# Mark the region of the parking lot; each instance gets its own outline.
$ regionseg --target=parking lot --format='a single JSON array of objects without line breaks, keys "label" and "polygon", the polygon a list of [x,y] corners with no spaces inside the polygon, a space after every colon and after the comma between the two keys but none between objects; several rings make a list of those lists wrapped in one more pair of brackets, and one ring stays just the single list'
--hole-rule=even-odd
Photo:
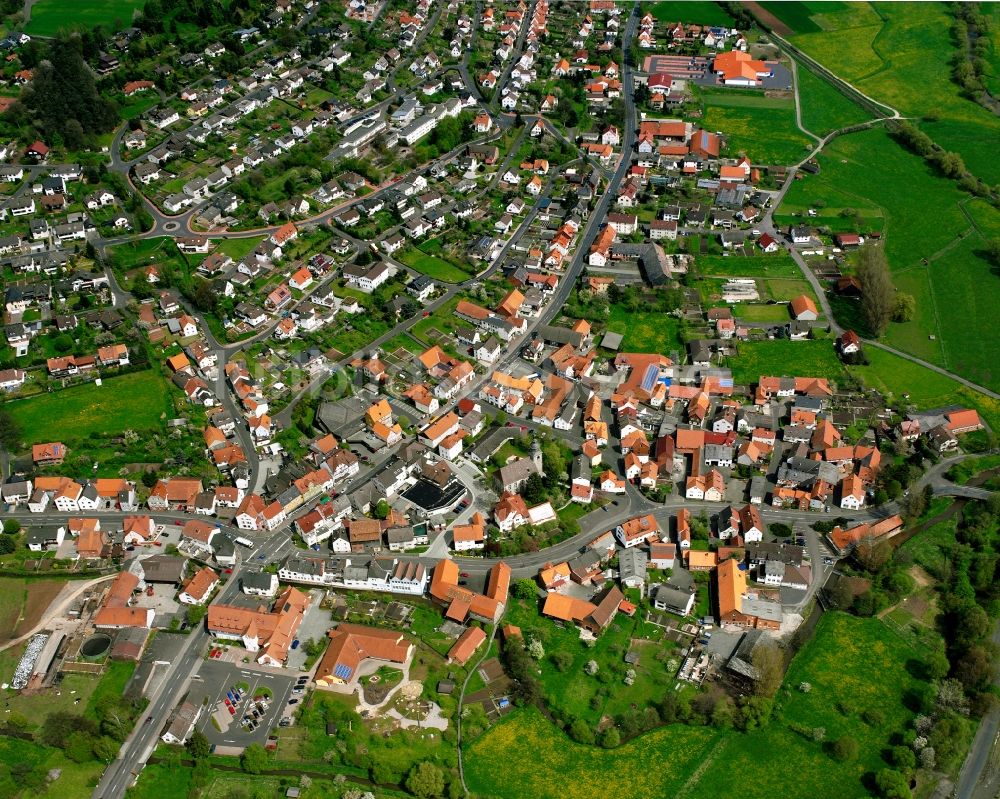
[{"label": "parking lot", "polygon": [[[202,664],[189,692],[189,700],[199,705],[207,698],[207,706],[197,726],[205,734],[211,744],[232,747],[245,747],[254,743],[264,744],[269,733],[276,728],[283,713],[289,708],[288,701],[293,696],[292,692],[298,673],[290,670],[288,676],[252,670],[230,663],[209,660]],[[235,713],[230,712],[225,701],[237,686],[246,686],[238,701],[233,702]],[[253,704],[254,697],[263,696],[270,692],[270,699],[259,707]],[[242,723],[244,715],[250,715],[254,725],[254,730]],[[253,719],[254,711],[259,715]],[[213,724],[213,717],[219,725]]]},{"label": "parking lot", "polygon": [[304,644],[308,641],[313,639],[324,642],[332,626],[332,621],[330,611],[321,607],[323,592],[315,589],[310,592],[312,603],[307,609],[297,633],[298,646],[288,651],[286,665],[289,671],[296,672],[301,670],[307,657]]}]

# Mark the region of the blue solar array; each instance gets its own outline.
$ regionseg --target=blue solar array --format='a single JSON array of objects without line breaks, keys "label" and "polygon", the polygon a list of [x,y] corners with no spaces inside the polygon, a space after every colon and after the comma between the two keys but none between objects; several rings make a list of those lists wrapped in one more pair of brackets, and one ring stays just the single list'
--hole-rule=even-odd
[{"label": "blue solar array", "polygon": [[641,389],[648,392],[652,390],[659,376],[659,366],[652,364],[648,365],[641,384]]},{"label": "blue solar array", "polygon": [[344,680],[350,679],[353,670],[345,665],[339,664],[335,666],[334,672],[334,676]]}]

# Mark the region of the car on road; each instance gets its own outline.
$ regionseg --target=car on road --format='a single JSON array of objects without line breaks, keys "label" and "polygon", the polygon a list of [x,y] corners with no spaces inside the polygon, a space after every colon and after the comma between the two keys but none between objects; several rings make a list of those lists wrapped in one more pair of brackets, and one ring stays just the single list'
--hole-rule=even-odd
[{"label": "car on road", "polygon": [[293,641],[291,645],[291,649],[294,650],[298,648],[299,644],[300,643],[298,639],[293,640]]},{"label": "car on road", "polygon": [[288,700],[288,704],[291,705],[297,704],[300,701],[296,698],[292,698]]},{"label": "car on road", "polygon": [[153,721],[153,717],[151,716],[146,718],[144,724],[149,724]]},{"label": "car on road", "polygon": [[227,567],[224,571],[224,574],[229,575],[233,573],[233,569],[231,567]]},{"label": "car on road", "polygon": [[467,572],[462,572],[461,571],[460,576],[464,578],[467,578],[471,575]]}]

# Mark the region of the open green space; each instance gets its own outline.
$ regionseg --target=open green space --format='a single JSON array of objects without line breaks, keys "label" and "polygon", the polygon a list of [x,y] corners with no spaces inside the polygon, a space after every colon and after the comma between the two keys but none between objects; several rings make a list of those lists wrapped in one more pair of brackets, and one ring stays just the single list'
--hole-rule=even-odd
[{"label": "open green space", "polygon": [[[535,710],[522,710],[513,714],[471,745],[465,758],[467,779],[474,792],[480,795],[508,799],[590,799],[596,796],[612,796],[622,799],[675,796],[718,737],[718,733],[708,728],[669,727],[654,731],[612,751],[574,743]],[[572,775],[572,779],[556,779],[554,775]]]},{"label": "open green space", "polygon": [[[864,619],[829,611],[819,620],[814,637],[794,659],[776,700],[774,716],[768,726],[746,733],[673,725],[657,729],[612,751],[576,744],[534,710],[519,710],[467,747],[466,774],[474,793],[502,799],[609,796],[627,799],[666,796],[704,799],[736,794],[747,799],[766,799],[778,795],[791,799],[835,796],[841,799],[870,796],[864,776],[885,766],[881,756],[895,734],[905,729],[912,716],[906,701],[921,685],[907,667],[920,654],[877,618]],[[842,737],[854,738],[860,747],[857,760],[837,762],[828,752],[829,742]],[[825,729],[825,741],[815,741],[811,732],[819,726]],[[573,774],[573,780],[552,780],[556,773]],[[797,689],[805,681],[812,687],[808,694]],[[668,680],[662,690],[673,690]]]},{"label": "open green space", "polygon": [[462,270],[445,260],[435,255],[425,253],[416,248],[406,248],[398,253],[396,257],[399,261],[432,278],[449,283],[459,283],[469,278],[470,274]]},{"label": "open green space", "polygon": [[802,121],[805,128],[816,135],[823,136],[834,130],[863,122],[871,118],[870,114],[830,84],[799,63],[796,74],[798,82]]},{"label": "open green space", "polygon": [[724,131],[728,146],[728,155],[734,157],[743,152],[753,163],[787,165],[797,163],[808,154],[812,140],[798,129],[795,118],[794,101],[790,98],[783,100],[745,93],[735,96],[730,93],[713,92],[705,95],[704,128]]},{"label": "open green space", "polygon": [[131,24],[133,12],[143,6],[142,0],[35,0],[31,7],[30,20],[26,28],[27,33],[34,36],[53,36],[63,30],[78,28],[91,28],[101,24],[108,33],[115,27],[127,27]]},{"label": "open green space", "polygon": [[951,36],[952,17],[945,3],[851,3],[849,9],[815,18],[823,30],[793,37],[793,42],[825,66],[876,100],[887,103],[907,116],[932,118],[921,122],[920,127],[944,149],[959,152],[971,172],[991,184],[1000,182],[1000,165],[995,157],[995,142],[1000,134],[1000,119],[982,106],[961,96],[959,86],[951,80],[951,62],[958,49]]},{"label": "open green space", "polygon": [[20,427],[26,444],[60,440],[67,443],[95,434],[121,433],[126,430],[149,431],[161,429],[170,410],[169,391],[163,376],[154,371],[142,371],[104,380],[102,386],[91,383],[8,403],[7,407]]},{"label": "open green space", "polygon": [[773,323],[786,322],[790,320],[789,310],[786,305],[778,304],[739,303],[733,306],[733,314],[737,319],[751,322],[766,323]]},{"label": "open green space", "polygon": [[[43,794],[70,797],[83,797],[91,795],[93,788],[106,764],[93,762],[77,764],[67,758],[62,751],[29,741],[11,737],[0,737],[0,790],[0,794],[8,799],[19,799]],[[52,783],[46,783],[46,775],[52,768],[60,771],[58,779]],[[156,799],[166,799],[159,795]]]},{"label": "open green space", "polygon": [[699,274],[707,276],[734,277],[777,277],[798,278],[802,276],[801,270],[793,259],[785,254],[746,256],[697,256],[695,261]]},{"label": "open green space", "polygon": [[[525,637],[539,639],[547,653],[564,652],[573,656],[572,663],[562,671],[549,659],[541,660],[538,678],[549,706],[557,713],[578,717],[595,729],[603,717],[617,716],[634,708],[641,709],[656,699],[673,673],[670,663],[676,668],[680,666],[680,650],[677,644],[662,637],[662,630],[643,621],[639,614],[631,618],[621,613],[591,649],[583,645],[575,626],[561,627],[539,613],[536,602],[519,600],[508,608],[506,620],[520,628]],[[633,650],[639,654],[639,662],[632,668],[623,662],[625,655]],[[635,669],[635,679],[632,685],[623,684],[626,668]],[[593,676],[586,673],[585,666],[591,659],[598,664],[599,672]]]},{"label": "open green space", "polygon": [[253,251],[256,247],[265,237],[263,236],[246,238],[228,238],[219,240],[216,245],[216,251],[230,256],[235,261],[239,261],[249,253]]},{"label": "open green space", "polygon": [[836,381],[845,376],[844,368],[836,355],[832,341],[821,339],[815,340],[793,341],[786,339],[743,342],[739,346],[739,354],[728,361],[735,382],[739,384],[755,384],[761,376],[801,376],[825,378]]},{"label": "open green space", "polygon": [[716,26],[731,26],[734,22],[733,18],[717,3],[704,0],[671,0],[655,3],[650,10],[656,19],[663,23],[676,22]]},{"label": "open green space", "polygon": [[[883,131],[875,129],[835,139],[820,157],[822,172],[793,184],[779,210],[778,221],[784,225],[804,218],[806,208],[816,208],[818,215],[811,223],[867,232],[872,228],[855,220],[859,215],[866,222],[881,217],[886,253],[898,289],[915,297],[917,312],[913,321],[891,325],[886,335],[886,342],[992,388],[1000,387],[1000,372],[993,365],[1000,347],[1000,330],[996,325],[992,299],[998,286],[998,277],[986,258],[986,240],[1000,228],[1000,213],[983,202],[972,202],[953,183],[933,174],[922,160],[898,147]],[[934,197],[934,224],[925,223],[928,197]]]},{"label": "open green space", "polygon": [[675,317],[660,311],[632,311],[622,305],[610,305],[607,327],[608,331],[621,333],[624,338],[619,349],[623,352],[635,352],[668,354],[682,345],[679,320]]}]

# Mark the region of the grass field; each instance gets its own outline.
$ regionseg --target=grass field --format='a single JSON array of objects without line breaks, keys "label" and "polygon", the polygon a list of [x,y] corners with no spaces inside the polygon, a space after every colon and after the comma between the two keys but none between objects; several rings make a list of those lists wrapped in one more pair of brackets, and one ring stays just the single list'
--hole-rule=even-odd
[{"label": "grass field", "polygon": [[844,368],[835,354],[832,340],[821,340],[791,341],[787,339],[778,339],[740,343],[738,356],[729,359],[728,365],[732,370],[734,381],[739,384],[756,383],[760,376],[802,376],[826,378],[835,381],[845,376]]},{"label": "grass field", "polygon": [[659,22],[678,22],[707,25],[731,26],[734,20],[719,4],[705,0],[676,0],[655,3],[650,11]]},{"label": "grass field", "polygon": [[752,277],[801,278],[802,274],[800,268],[790,256],[783,254],[743,257],[741,256],[701,256],[696,259],[697,268],[700,274],[707,276],[734,277]]},{"label": "grass field", "polygon": [[811,140],[796,127],[794,101],[790,98],[786,100],[742,93],[712,92],[704,96],[705,108],[703,125],[706,129],[724,131],[728,142],[728,155],[733,157],[743,152],[754,163],[786,165],[796,163],[806,156]]},{"label": "grass field", "polygon": [[449,283],[459,283],[469,278],[471,274],[462,270],[450,263],[434,255],[425,253],[413,248],[406,248],[397,254],[397,260],[434,279]]},{"label": "grass field", "polygon": [[[471,745],[466,762],[466,776],[474,793],[490,797],[548,799],[587,799],[598,796],[613,796],[617,799],[640,799],[675,796],[717,738],[718,733],[708,728],[669,727],[655,731],[612,751],[576,744],[555,728],[536,710],[523,710],[516,713]],[[552,775],[573,775],[573,779],[554,779]]]},{"label": "grass field", "polygon": [[733,314],[737,319],[761,323],[776,323],[790,321],[790,316],[787,306],[780,304],[764,304],[740,303],[733,306]]},{"label": "grass field", "polygon": [[834,130],[862,122],[871,118],[867,112],[828,83],[800,64],[797,71],[802,120],[806,129],[819,136],[823,136]]},{"label": "grass field", "polygon": [[667,354],[681,346],[678,320],[674,317],[658,311],[649,312],[637,311],[633,312],[620,305],[611,305],[607,325],[609,331],[623,334],[623,340],[619,350],[623,352],[638,352]]},{"label": "grass field", "polygon": [[[809,207],[818,207],[817,225],[848,222],[854,210],[867,219],[882,218],[887,256],[899,290],[913,295],[917,301],[917,315],[911,322],[890,325],[885,341],[993,389],[1000,387],[1000,371],[993,366],[1000,341],[992,300],[1000,284],[985,256],[986,240],[1000,231],[1000,213],[981,202],[973,202],[951,183],[931,173],[920,159],[902,150],[879,129],[837,138],[820,158],[822,173],[792,185],[777,215],[781,223],[793,221]],[[934,225],[923,221],[927,197],[934,197]]]},{"label": "grass field", "polygon": [[918,117],[933,114],[941,120],[920,122],[921,126],[941,147],[960,153],[970,170],[991,185],[1000,181],[1000,164],[994,156],[995,146],[988,144],[1000,135],[1000,119],[978,104],[962,97],[947,68],[956,49],[950,33],[952,19],[944,3],[851,3],[845,10],[813,18],[822,30],[793,37],[793,41],[807,53],[875,99],[888,103],[905,115]]},{"label": "grass field", "polygon": [[[720,732],[704,727],[672,726],[658,729],[610,752],[573,743],[534,710],[517,711],[468,747],[466,774],[474,793],[503,799],[610,796],[622,799],[668,796],[703,799],[732,795],[750,799],[813,799],[820,796],[853,799],[870,795],[862,780],[867,772],[883,767],[882,754],[892,735],[904,729],[912,714],[903,701],[919,685],[906,668],[918,654],[878,619],[862,619],[840,613],[826,613],[819,623],[812,641],[795,658],[776,700],[775,717],[767,727],[750,733]],[[857,740],[861,754],[856,762],[838,763],[826,751],[827,744],[793,732],[795,728],[825,726],[827,742],[846,735]],[[860,715],[869,708],[882,714],[884,721],[873,726],[864,722]],[[552,780],[552,774],[573,774],[573,780]],[[813,686],[808,694],[795,689],[803,681]]]},{"label": "grass field", "polygon": [[36,0],[31,8],[30,20],[25,31],[32,36],[53,36],[62,30],[70,28],[90,28],[101,24],[109,34],[118,20],[122,27],[128,27],[131,23],[133,12],[143,7],[143,0]]},{"label": "grass field", "polygon": [[155,371],[143,371],[105,380],[101,388],[92,383],[8,403],[7,408],[21,428],[25,443],[37,443],[58,439],[71,446],[71,441],[80,440],[94,433],[115,433],[130,429],[137,431],[160,430],[163,426],[163,419],[170,409],[168,389],[164,379]]},{"label": "grass field", "polygon": [[[7,799],[17,799],[45,794],[67,797],[81,797],[90,796],[106,764],[95,762],[77,764],[71,761],[59,750],[46,747],[32,742],[10,737],[0,737],[0,759],[5,765],[20,764],[42,778],[40,784],[47,786],[41,789],[27,786],[21,780],[11,776],[9,768],[0,769],[0,794]],[[60,775],[57,781],[46,785],[44,777],[50,769],[60,769]],[[162,795],[157,795],[157,799],[168,799]]]}]

